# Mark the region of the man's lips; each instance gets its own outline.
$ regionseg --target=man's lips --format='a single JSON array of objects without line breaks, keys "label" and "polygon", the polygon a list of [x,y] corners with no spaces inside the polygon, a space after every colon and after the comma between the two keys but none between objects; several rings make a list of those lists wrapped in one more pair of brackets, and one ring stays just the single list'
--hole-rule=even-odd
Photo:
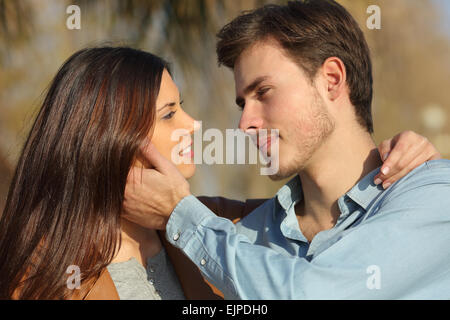
[{"label": "man's lips", "polygon": [[263,129],[259,131],[255,129],[249,129],[244,132],[250,136],[253,142],[258,149],[263,152],[267,152],[273,143],[279,138],[279,135],[278,131],[275,133],[270,133],[270,129]]},{"label": "man's lips", "polygon": [[258,137],[256,145],[258,149],[262,152],[266,154],[269,154],[273,143],[277,143],[277,139],[279,139],[279,136],[277,135],[271,135],[267,136],[260,136]]},{"label": "man's lips", "polygon": [[258,138],[257,147],[257,148],[264,152],[266,151],[270,148],[271,144],[271,138],[270,136],[265,138],[259,139]]}]

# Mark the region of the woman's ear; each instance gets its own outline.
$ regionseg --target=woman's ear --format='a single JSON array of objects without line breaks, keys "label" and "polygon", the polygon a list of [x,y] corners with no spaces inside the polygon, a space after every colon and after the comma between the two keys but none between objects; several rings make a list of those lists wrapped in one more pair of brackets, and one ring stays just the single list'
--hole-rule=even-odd
[{"label": "woman's ear", "polygon": [[135,158],[133,165],[134,166],[139,168],[150,169],[154,168],[142,154],[140,151],[137,156]]},{"label": "woman's ear", "polygon": [[133,166],[139,168],[148,169],[152,167],[145,163],[146,160],[141,157],[137,156],[139,157],[136,157],[134,163],[133,161]]},{"label": "woman's ear", "polygon": [[145,168],[143,164],[140,160],[136,159],[135,160],[133,164],[133,166],[140,168]]}]

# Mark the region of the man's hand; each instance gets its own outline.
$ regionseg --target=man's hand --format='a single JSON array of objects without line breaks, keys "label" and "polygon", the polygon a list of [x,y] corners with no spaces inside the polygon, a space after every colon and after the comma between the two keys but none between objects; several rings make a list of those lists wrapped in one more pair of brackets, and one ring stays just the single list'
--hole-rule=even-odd
[{"label": "man's hand", "polygon": [[164,230],[171,213],[180,200],[191,194],[189,184],[174,165],[162,156],[150,142],[146,147],[142,150],[142,154],[154,169],[149,169],[133,167],[128,175],[127,184],[125,189],[124,210],[122,217],[147,228]]},{"label": "man's hand", "polygon": [[405,131],[390,139],[384,140],[378,147],[380,155],[384,163],[379,173],[374,178],[375,184],[379,184],[382,183],[383,188],[387,188],[395,182],[423,163],[430,160],[435,160],[443,158],[434,146],[426,138],[411,131]]}]

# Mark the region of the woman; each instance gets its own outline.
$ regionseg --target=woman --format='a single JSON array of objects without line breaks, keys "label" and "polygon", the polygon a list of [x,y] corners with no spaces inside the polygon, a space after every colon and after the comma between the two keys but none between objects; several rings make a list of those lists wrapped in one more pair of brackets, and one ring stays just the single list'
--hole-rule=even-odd
[{"label": "woman", "polygon": [[[35,299],[106,298],[139,299],[185,299],[186,286],[181,286],[156,230],[148,230],[121,218],[121,212],[127,176],[132,166],[147,166],[139,151],[148,136],[161,153],[168,158],[177,142],[170,139],[173,130],[183,128],[190,135],[194,130],[194,120],[183,111],[178,90],[171,77],[167,63],[160,58],[142,51],[123,47],[104,47],[80,50],[67,60],[54,78],[22,152],[10,188],[5,208],[0,221],[0,299]],[[232,217],[249,211],[261,201],[249,205],[220,198],[203,200],[219,214]],[[67,270],[79,270],[81,290],[74,290],[68,283],[74,279]],[[194,163],[189,163],[176,166],[187,179],[195,173]],[[191,160],[192,153],[187,143],[178,155]],[[180,266],[176,272],[186,278],[191,276],[182,272]],[[182,266],[189,265],[186,259]]]},{"label": "woman", "polygon": [[[180,107],[179,94],[168,72],[168,66],[165,61],[149,53],[128,48],[112,48],[107,47],[81,50],[73,55],[61,68],[53,81],[25,145],[14,176],[1,222],[0,254],[2,258],[0,284],[1,298],[10,298],[14,292],[19,299],[38,299],[69,298],[73,292],[68,287],[66,281],[70,275],[65,272],[69,266],[77,266],[81,272],[81,283],[94,283],[106,266],[131,260],[146,268],[146,258],[158,255],[162,246],[156,231],[142,230],[138,225],[122,220],[120,216],[126,179],[131,166],[139,163],[139,149],[145,138],[155,131],[152,140],[161,150],[177,143],[170,140],[170,130],[182,127],[193,131],[193,121]],[[193,175],[195,168],[193,164],[179,166],[180,170],[188,177]],[[170,278],[168,284],[177,290],[177,294],[169,297],[184,298],[177,282]],[[159,108],[160,101],[165,104]],[[176,120],[172,118],[178,112]]]}]

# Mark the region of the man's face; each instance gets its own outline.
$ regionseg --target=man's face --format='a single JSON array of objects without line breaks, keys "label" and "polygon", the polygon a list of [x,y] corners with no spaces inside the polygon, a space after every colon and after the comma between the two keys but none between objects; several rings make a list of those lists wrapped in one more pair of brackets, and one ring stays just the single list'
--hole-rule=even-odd
[{"label": "man's face", "polygon": [[[236,102],[243,110],[238,128],[245,131],[253,129],[257,131],[261,129],[279,129],[278,141],[269,141],[272,144],[279,142],[279,172],[270,178],[275,179],[280,179],[288,177],[298,172],[306,167],[316,151],[334,129],[334,124],[328,112],[324,101],[316,88],[306,76],[302,69],[290,58],[286,55],[275,41],[259,42],[243,51],[235,63],[234,70],[236,93]],[[272,157],[277,156],[268,154]]]}]

